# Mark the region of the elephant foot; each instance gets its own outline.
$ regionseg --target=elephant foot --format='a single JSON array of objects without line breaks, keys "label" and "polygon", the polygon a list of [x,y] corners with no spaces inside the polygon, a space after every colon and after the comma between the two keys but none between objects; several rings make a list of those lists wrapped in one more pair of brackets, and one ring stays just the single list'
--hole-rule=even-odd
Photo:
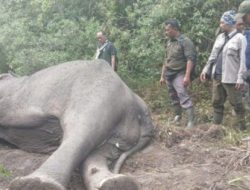
[{"label": "elephant foot", "polygon": [[97,189],[102,190],[138,190],[140,189],[137,183],[131,177],[120,174],[104,179],[100,184],[100,187]]},{"label": "elephant foot", "polygon": [[25,177],[19,177],[15,179],[10,183],[9,190],[65,190],[65,189],[62,185],[55,181],[46,177],[35,177],[27,176]]}]

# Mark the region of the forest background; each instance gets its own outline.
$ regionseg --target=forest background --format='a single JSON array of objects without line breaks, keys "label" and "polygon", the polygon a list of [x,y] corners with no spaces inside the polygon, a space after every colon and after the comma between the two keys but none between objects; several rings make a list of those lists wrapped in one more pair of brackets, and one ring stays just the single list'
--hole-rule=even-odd
[{"label": "forest background", "polygon": [[[180,20],[182,31],[194,41],[198,52],[198,63],[196,69],[200,72],[207,60],[216,36],[216,29],[218,28],[220,18],[223,12],[230,9],[237,9],[242,0],[122,0],[75,0],[71,1],[65,0],[0,0],[1,4],[0,9],[0,72],[6,72],[10,70],[19,75],[27,75],[46,67],[68,61],[80,59],[92,59],[96,50],[97,45],[96,32],[102,30],[106,32],[109,38],[115,45],[118,51],[119,63],[118,73],[127,84],[131,88],[146,100],[153,112],[158,113],[170,113],[170,103],[167,94],[167,90],[159,85],[160,74],[165,52],[165,44],[164,21],[170,18],[174,18]],[[201,121],[206,122],[211,121],[211,110],[210,101],[211,97],[210,88],[211,84],[202,85],[198,79],[193,82],[192,89],[192,96],[197,107],[196,111]]]}]

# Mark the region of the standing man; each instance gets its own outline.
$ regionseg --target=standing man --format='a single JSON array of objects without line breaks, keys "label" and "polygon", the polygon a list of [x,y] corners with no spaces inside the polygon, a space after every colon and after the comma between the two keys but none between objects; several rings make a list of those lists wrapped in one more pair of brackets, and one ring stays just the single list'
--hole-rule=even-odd
[{"label": "standing man", "polygon": [[[250,69],[250,0],[244,0],[240,5],[238,10],[238,14],[236,15],[237,19],[242,19],[245,25],[244,34],[247,40],[246,55],[246,65],[248,72]],[[248,80],[248,97],[248,109],[250,112],[250,80]]]},{"label": "standing man", "polygon": [[246,39],[243,35],[236,30],[236,25],[235,11],[231,10],[223,14],[220,20],[220,27],[223,32],[217,37],[207,63],[204,68],[200,76],[201,81],[204,82],[207,80],[207,76],[212,69],[212,77],[213,81],[212,88],[212,92],[213,118],[213,124],[221,124],[223,120],[224,110],[224,104],[227,98],[233,107],[236,114],[236,121],[233,125],[237,128],[244,130],[245,128],[245,121],[244,119],[245,111],[242,100],[242,95],[241,91],[244,85],[243,74],[246,70],[245,57],[246,43]]},{"label": "standing man", "polygon": [[192,128],[194,125],[194,111],[193,104],[189,95],[188,94],[187,88],[191,83],[191,73],[193,66],[193,62],[195,58],[195,49],[193,44],[191,40],[180,32],[180,27],[177,20],[169,20],[165,22],[165,34],[169,39],[166,45],[166,54],[165,61],[162,68],[162,72],[160,80],[161,85],[165,83],[167,84],[168,89],[171,101],[174,108],[175,112],[174,122],[179,122],[181,118],[182,112],[182,108],[186,110],[188,118],[187,128]]},{"label": "standing man", "polygon": [[96,59],[103,59],[107,61],[113,69],[115,71],[117,71],[117,64],[118,62],[117,57],[117,53],[116,49],[112,43],[107,39],[106,34],[102,31],[101,31],[97,33],[98,45],[97,50],[95,56]]}]

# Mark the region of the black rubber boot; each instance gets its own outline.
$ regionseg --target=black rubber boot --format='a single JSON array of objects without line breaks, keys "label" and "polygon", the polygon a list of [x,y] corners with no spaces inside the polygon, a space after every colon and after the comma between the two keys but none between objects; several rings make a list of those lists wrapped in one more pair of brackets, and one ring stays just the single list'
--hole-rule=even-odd
[{"label": "black rubber boot", "polygon": [[214,124],[218,125],[222,123],[223,119],[223,114],[219,113],[215,113],[214,111],[213,116],[213,124]]},{"label": "black rubber boot", "polygon": [[234,124],[235,128],[241,130],[246,130],[245,115],[243,114],[237,114],[236,112],[236,116]]}]

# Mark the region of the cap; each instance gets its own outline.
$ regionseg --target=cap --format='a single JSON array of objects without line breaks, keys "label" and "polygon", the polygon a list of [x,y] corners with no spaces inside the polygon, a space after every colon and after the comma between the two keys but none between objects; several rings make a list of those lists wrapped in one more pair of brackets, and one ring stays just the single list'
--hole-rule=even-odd
[{"label": "cap", "polygon": [[238,14],[236,16],[237,18],[242,17],[246,14],[249,13],[250,13],[250,0],[245,0],[239,5]]}]

